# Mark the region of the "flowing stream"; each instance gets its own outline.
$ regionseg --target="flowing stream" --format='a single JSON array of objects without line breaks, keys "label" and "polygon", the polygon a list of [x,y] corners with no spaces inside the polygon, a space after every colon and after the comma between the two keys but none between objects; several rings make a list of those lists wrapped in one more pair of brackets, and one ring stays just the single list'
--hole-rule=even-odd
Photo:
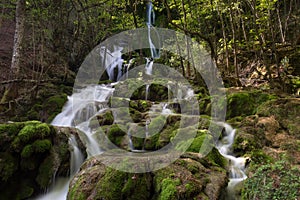
[{"label": "flowing stream", "polygon": [[245,173],[245,167],[249,164],[250,160],[249,158],[245,157],[235,157],[233,154],[232,150],[232,146],[234,142],[235,134],[236,130],[232,128],[229,124],[225,123],[218,123],[223,126],[224,126],[225,130],[222,139],[218,142],[217,147],[217,148],[222,156],[224,157],[228,160],[229,180],[225,197],[226,200],[237,200],[241,199],[239,195],[239,187],[238,187],[247,177]]}]

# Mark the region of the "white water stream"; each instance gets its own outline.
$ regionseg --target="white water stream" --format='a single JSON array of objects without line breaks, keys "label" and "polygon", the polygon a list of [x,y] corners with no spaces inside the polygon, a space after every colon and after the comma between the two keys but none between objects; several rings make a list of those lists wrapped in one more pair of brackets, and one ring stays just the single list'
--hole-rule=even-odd
[{"label": "white water stream", "polygon": [[[97,142],[93,136],[93,132],[88,126],[91,118],[92,118],[97,114],[103,112],[107,106],[107,101],[109,97],[113,94],[114,89],[109,85],[103,86],[105,85],[91,85],[68,97],[68,101],[65,105],[61,113],[56,116],[51,125],[66,127],[74,127],[79,129],[85,134],[86,138],[87,152],[89,156],[100,154],[101,150]],[[69,144],[71,148],[70,175],[70,177],[66,178],[59,178],[55,181],[54,186],[50,188],[48,193],[44,195],[37,198],[39,200],[66,200],[69,187],[69,183],[74,174],[78,171],[80,167],[84,160],[84,157],[80,150],[76,141],[75,137],[72,135],[69,140]]]},{"label": "white water stream", "polygon": [[232,150],[232,146],[234,142],[235,134],[236,130],[232,128],[229,124],[225,123],[217,123],[220,125],[224,126],[225,130],[223,138],[218,142],[217,147],[217,148],[222,156],[226,158],[228,161],[229,178],[229,182],[227,188],[225,200],[239,200],[240,198],[238,192],[239,192],[237,186],[242,183],[247,177],[245,173],[245,168],[249,161],[250,161],[249,158],[241,157],[235,157],[233,154]]}]

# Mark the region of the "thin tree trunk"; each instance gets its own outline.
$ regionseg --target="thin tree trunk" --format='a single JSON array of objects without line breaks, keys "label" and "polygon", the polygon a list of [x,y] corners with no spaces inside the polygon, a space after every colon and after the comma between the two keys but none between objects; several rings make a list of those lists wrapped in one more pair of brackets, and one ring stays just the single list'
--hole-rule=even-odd
[{"label": "thin tree trunk", "polygon": [[19,74],[20,70],[20,61],[22,46],[21,46],[23,39],[24,35],[25,15],[25,0],[18,0],[16,8],[16,25],[14,38],[13,57],[12,55],[11,69],[12,73],[17,76]]},{"label": "thin tree trunk", "polygon": [[239,78],[239,71],[237,61],[237,54],[236,39],[236,31],[234,22],[233,17],[233,12],[231,6],[229,7],[230,11],[230,21],[232,32],[233,48],[234,63],[235,71],[236,78]]},{"label": "thin tree trunk", "polygon": [[[11,64],[11,79],[14,79],[19,78],[20,70],[20,62],[22,47],[22,43],[24,35],[25,17],[25,9],[26,7],[25,0],[19,0],[17,1],[16,10],[16,15],[15,20],[16,18],[16,23],[14,39],[14,43],[12,59]],[[9,85],[1,99],[0,103],[4,103],[8,102],[17,98],[18,94],[18,88],[16,83],[13,83]],[[0,112],[3,111],[3,108],[0,108]]]}]

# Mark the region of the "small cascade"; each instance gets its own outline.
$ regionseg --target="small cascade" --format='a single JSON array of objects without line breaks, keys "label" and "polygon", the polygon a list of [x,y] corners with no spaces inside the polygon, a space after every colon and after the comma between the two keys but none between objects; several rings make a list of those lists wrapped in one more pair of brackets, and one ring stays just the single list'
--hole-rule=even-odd
[{"label": "small cascade", "polygon": [[132,136],[129,130],[127,134],[128,138],[128,144],[129,150],[133,152],[134,151],[135,151],[132,140]]},{"label": "small cascade", "polygon": [[128,79],[128,74],[129,70],[133,65],[135,61],[135,58],[131,58],[133,59],[130,59],[128,64],[125,64],[126,75],[126,79]]},{"label": "small cascade", "polygon": [[151,58],[144,58],[146,59],[145,72],[147,75],[152,75],[152,71],[153,65],[154,60]]},{"label": "small cascade", "polygon": [[102,61],[103,66],[106,66],[106,68],[105,68],[110,80],[114,81],[115,80],[115,76],[114,71],[117,66],[118,68],[117,82],[122,76],[122,68],[124,60],[120,57],[122,57],[122,53],[123,47],[118,46],[114,46],[113,52],[108,49],[104,47],[102,47],[100,51],[100,56]]},{"label": "small cascade", "polygon": [[71,154],[70,169],[70,173],[72,177],[79,169],[84,160],[84,156],[80,150],[78,146],[78,144],[74,135],[71,135],[71,137],[69,139],[70,142],[69,142],[72,148]]},{"label": "small cascade", "polygon": [[69,184],[71,179],[79,169],[84,160],[84,157],[78,146],[77,142],[74,135],[70,135],[72,136],[69,139],[69,144],[71,148],[71,152],[70,171],[70,177],[62,177],[58,178],[50,189],[48,193],[44,195],[37,198],[37,200],[66,200],[67,198],[68,191],[69,187]]},{"label": "small cascade", "polygon": [[[90,127],[89,126],[89,122],[91,121],[86,121],[76,126],[76,128],[77,128],[83,132],[86,133],[87,139],[87,151],[88,157],[102,153],[102,151],[94,137],[94,134]],[[104,110],[102,110],[98,113],[100,113]]]},{"label": "small cascade", "polygon": [[148,100],[149,88],[150,85],[148,84],[146,84],[145,98],[145,100]]},{"label": "small cascade", "polygon": [[165,103],[162,108],[162,112],[160,112],[164,115],[168,115],[173,113],[172,110],[171,111],[168,107],[167,109],[168,105],[168,103]]},{"label": "small cascade", "polygon": [[236,157],[234,156],[232,151],[232,147],[234,140],[236,130],[232,128],[229,124],[223,123],[219,124],[223,126],[224,126],[225,130],[223,138],[218,142],[217,147],[221,155],[227,159],[229,164],[228,168],[229,170],[229,182],[227,187],[226,196],[225,200],[236,200],[240,199],[239,194],[237,194],[237,190],[238,190],[237,186],[243,182],[247,177],[245,173],[245,168],[248,164],[250,160],[249,158],[240,157]]}]

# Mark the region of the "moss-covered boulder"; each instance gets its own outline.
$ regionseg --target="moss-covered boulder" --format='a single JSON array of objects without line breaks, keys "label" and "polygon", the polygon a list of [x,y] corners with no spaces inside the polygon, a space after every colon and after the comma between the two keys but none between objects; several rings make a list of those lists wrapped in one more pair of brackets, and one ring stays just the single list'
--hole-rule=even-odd
[{"label": "moss-covered boulder", "polygon": [[228,180],[226,176],[226,171],[222,168],[216,165],[206,167],[201,163],[205,160],[199,158],[197,154],[185,154],[179,159],[165,168],[153,172],[145,173],[128,173],[116,170],[106,166],[102,162],[103,157],[99,156],[91,158],[85,162],[81,168],[81,170],[73,179],[70,184],[70,189],[68,195],[68,200],[91,199],[151,199],[155,200],[184,199],[218,199],[224,188],[226,187]]},{"label": "moss-covered boulder", "polygon": [[0,124],[0,136],[1,140],[0,151],[0,190],[2,199],[24,199],[31,198],[47,189],[52,183],[54,174],[64,176],[68,175],[70,167],[70,148],[68,143],[70,134],[74,134],[76,131],[69,128],[60,128],[36,121],[30,121],[26,122],[20,122],[4,124]]},{"label": "moss-covered boulder", "polygon": [[30,120],[38,120],[49,123],[53,120],[56,115],[60,113],[62,108],[67,100],[67,96],[64,92],[63,94],[55,95],[49,97],[44,99],[40,103],[38,102],[32,106],[32,107],[27,113],[27,118]]},{"label": "moss-covered boulder", "polygon": [[276,96],[266,93],[259,91],[254,91],[256,90],[250,91],[230,91],[229,89],[227,99],[227,110],[226,117],[229,119],[238,116],[246,116],[251,115],[256,113],[257,109],[257,107],[263,103],[268,101],[272,99],[276,99]]}]

